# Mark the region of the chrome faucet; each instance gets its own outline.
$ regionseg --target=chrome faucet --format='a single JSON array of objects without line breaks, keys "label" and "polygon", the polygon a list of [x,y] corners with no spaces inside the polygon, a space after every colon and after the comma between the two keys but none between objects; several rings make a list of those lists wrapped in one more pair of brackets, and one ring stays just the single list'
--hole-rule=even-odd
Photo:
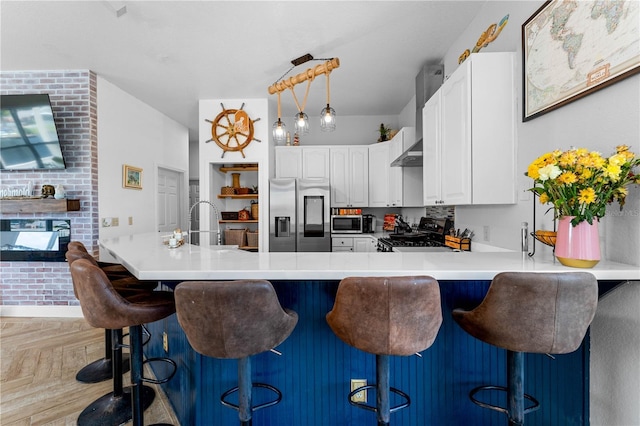
[{"label": "chrome faucet", "polygon": [[[189,235],[189,242],[191,245],[192,241],[191,236],[193,232],[216,232],[217,235],[216,242],[217,245],[221,245],[221,237],[220,224],[219,222],[220,218],[218,210],[216,206],[212,202],[204,200],[195,202],[190,208],[189,213],[188,233]],[[207,231],[193,230],[191,229],[192,221],[192,213],[195,207],[203,203],[209,205],[213,209],[215,216],[215,222],[217,226],[217,231],[211,231],[213,230]]]}]

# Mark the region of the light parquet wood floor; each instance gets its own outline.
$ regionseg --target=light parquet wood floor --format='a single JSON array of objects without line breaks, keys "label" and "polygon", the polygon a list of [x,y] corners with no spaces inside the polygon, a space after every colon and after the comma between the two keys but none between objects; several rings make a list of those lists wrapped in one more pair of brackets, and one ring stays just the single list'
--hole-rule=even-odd
[{"label": "light parquet wood floor", "polygon": [[[83,384],[75,380],[76,372],[86,365],[104,356],[104,330],[90,327],[83,318],[34,318],[0,317],[0,426],[52,425],[75,425],[78,416],[84,408],[96,399],[113,390],[111,381],[94,384]],[[164,395],[157,385],[148,385],[156,389],[156,397],[152,405],[144,414],[145,424],[156,423],[169,423],[179,425]],[[125,387],[129,382],[129,373],[124,375]],[[145,376],[152,377],[147,369]]]}]

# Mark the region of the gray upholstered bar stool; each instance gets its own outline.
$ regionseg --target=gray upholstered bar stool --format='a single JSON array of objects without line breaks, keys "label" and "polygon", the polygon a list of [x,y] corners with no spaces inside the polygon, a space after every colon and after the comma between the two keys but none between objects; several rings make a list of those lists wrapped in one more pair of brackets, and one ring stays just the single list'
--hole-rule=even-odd
[{"label": "gray upholstered bar stool", "polygon": [[[376,412],[379,426],[389,425],[391,413],[409,406],[411,401],[407,394],[390,386],[390,356],[408,356],[422,351],[430,347],[435,340],[442,321],[442,314],[439,284],[434,278],[427,276],[415,276],[413,277],[351,277],[343,279],[339,284],[333,309],[326,316],[328,324],[337,336],[346,343],[358,349],[376,355],[376,385],[367,385],[354,390],[348,396],[349,403],[358,407]],[[352,401],[352,396],[364,389],[376,389],[377,403],[375,407]],[[390,407],[390,392],[401,396],[405,402],[394,407]]]},{"label": "gray upholstered bar stool", "polygon": [[[575,351],[580,345],[595,314],[598,296],[598,286],[596,278],[587,272],[547,273],[505,272],[495,276],[484,299],[479,306],[470,311],[455,309],[452,316],[464,330],[479,340],[507,350],[507,386],[479,386],[470,392],[470,399],[479,406],[505,413],[508,417],[508,425],[524,425],[524,415],[539,408],[539,403],[533,396],[524,393],[524,353],[563,354]],[[495,390],[507,392],[507,408],[480,401],[476,396],[477,392]],[[531,403],[525,409],[525,399]]]},{"label": "gray upholstered bar stool", "polygon": [[[73,241],[68,244],[68,249],[65,256],[69,266],[77,259],[86,259],[96,266],[100,266],[119,293],[124,297],[143,295],[150,292],[158,285],[154,282],[139,281],[126,270],[122,265],[114,264],[102,264],[89,254],[83,244],[77,241]],[[113,372],[114,368],[112,362],[114,353],[118,355],[119,363],[116,369],[118,373],[126,373],[129,369],[129,360],[128,355],[123,355],[121,349],[113,345],[113,332],[119,333],[121,338],[122,330],[105,330],[105,356],[87,365],[78,371],[75,379],[83,383],[96,383],[114,378]]]},{"label": "gray upholstered bar stool", "polygon": [[[167,317],[175,312],[175,304],[172,292],[154,291],[126,299],[116,291],[112,283],[101,269],[87,259],[77,259],[70,266],[74,287],[84,316],[88,323],[94,327],[116,330],[129,326],[131,359],[131,395],[128,406],[125,398],[119,397],[122,404],[115,406],[107,404],[109,408],[116,410],[125,419],[116,421],[110,415],[108,420],[104,419],[106,413],[87,407],[78,418],[78,425],[122,424],[131,418],[134,426],[144,425],[143,412],[144,408],[143,401],[144,393],[153,389],[143,386],[144,382],[160,384],[169,380],[175,373],[176,364],[171,360],[163,358],[148,358],[147,362],[160,360],[170,363],[173,367],[173,371],[167,378],[159,380],[143,378],[142,324],[154,322]],[[102,398],[112,399],[115,395],[107,394]]]},{"label": "gray upholstered bar stool", "polygon": [[[262,383],[252,383],[250,356],[268,351],[282,343],[293,332],[298,320],[297,313],[281,307],[274,289],[269,281],[261,280],[236,280],[238,281],[186,282],[180,283],[175,290],[177,318],[194,350],[203,355],[214,358],[238,360],[238,386],[224,392],[220,399],[223,405],[237,410],[241,426],[248,426],[252,424],[252,412],[279,403],[282,397],[281,392],[273,386]],[[266,388],[276,395],[276,399],[254,406],[252,402],[252,387]],[[238,391],[238,405],[228,402],[227,397]]]}]

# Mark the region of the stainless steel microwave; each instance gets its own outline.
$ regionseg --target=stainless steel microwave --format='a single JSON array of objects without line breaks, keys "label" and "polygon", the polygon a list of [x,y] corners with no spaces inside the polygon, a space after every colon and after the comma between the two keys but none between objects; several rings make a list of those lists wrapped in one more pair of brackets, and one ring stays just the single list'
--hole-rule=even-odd
[{"label": "stainless steel microwave", "polygon": [[331,233],[363,233],[363,219],[362,215],[331,215]]}]

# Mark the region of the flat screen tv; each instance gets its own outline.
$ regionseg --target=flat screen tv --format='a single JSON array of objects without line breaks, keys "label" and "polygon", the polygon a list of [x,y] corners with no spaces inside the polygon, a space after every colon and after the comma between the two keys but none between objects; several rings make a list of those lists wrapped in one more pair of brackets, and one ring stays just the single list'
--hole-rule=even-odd
[{"label": "flat screen tv", "polygon": [[45,94],[25,94],[21,95],[0,95],[1,120],[0,125],[0,169],[9,170],[66,169],[51,106],[49,95]]}]

